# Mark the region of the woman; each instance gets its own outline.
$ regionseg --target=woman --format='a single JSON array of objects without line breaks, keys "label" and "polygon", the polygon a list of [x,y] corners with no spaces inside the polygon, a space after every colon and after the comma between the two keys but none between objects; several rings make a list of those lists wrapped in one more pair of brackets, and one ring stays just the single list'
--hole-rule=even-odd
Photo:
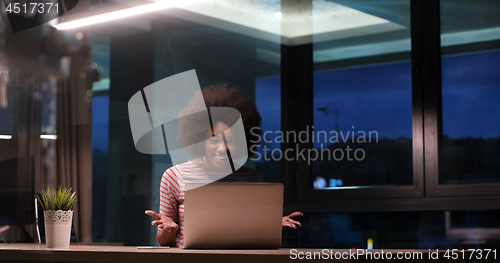
[{"label": "woman", "polygon": [[[241,116],[246,137],[246,148],[239,145],[238,132],[233,132],[230,127],[239,118],[239,114],[211,114],[212,127],[200,124],[205,123],[196,118],[205,117],[208,115],[186,114],[182,113],[199,112],[205,110],[205,105],[196,104],[197,98],[195,97],[181,113],[182,116],[188,115],[179,121],[179,139],[181,143],[195,159],[168,169],[163,175],[160,188],[160,213],[148,210],[146,214],[155,218],[151,225],[157,225],[158,230],[156,237],[159,244],[179,247],[183,247],[184,199],[184,186],[187,182],[208,183],[215,181],[228,182],[262,182],[262,175],[254,169],[236,164],[234,160],[245,153],[249,155],[251,146],[256,144],[258,139],[255,132],[250,133],[251,128],[260,126],[261,118],[253,101],[243,95],[241,91],[235,88],[228,88],[226,84],[211,86],[195,96],[202,96],[207,108],[214,107],[225,107],[238,110]],[[282,225],[288,227],[295,228],[301,223],[291,218],[303,214],[299,212],[295,212],[282,218]],[[232,172],[236,166],[236,171]]]}]

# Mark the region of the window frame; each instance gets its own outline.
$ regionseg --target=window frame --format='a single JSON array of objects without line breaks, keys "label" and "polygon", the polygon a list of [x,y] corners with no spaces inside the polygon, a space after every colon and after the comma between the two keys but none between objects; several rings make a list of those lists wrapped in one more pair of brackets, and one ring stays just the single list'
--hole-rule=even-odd
[{"label": "window frame", "polygon": [[[442,152],[442,125],[441,62],[442,54],[458,53],[462,47],[453,46],[441,48],[440,37],[440,0],[426,1],[410,0],[411,32],[412,108],[413,176],[413,185],[406,186],[378,187],[355,189],[321,190],[312,189],[310,181],[313,174],[312,167],[308,166],[306,160],[282,161],[282,181],[285,185],[285,207],[295,207],[304,212],[351,212],[386,211],[459,210],[497,209],[500,199],[500,183],[488,183],[447,185],[439,184],[440,164]],[[310,88],[299,91],[297,78],[312,78],[313,70],[305,73],[310,67],[315,70],[338,68],[347,65],[366,65],[367,59],[379,61],[399,61],[408,54],[404,52],[388,55],[321,63],[314,65],[312,61],[312,43],[300,47],[289,47],[282,45],[281,51],[282,63],[282,128],[284,132],[291,130],[299,131],[301,127],[313,124],[312,83],[299,83]],[[307,112],[299,115],[293,115],[293,111],[287,103],[293,90],[302,95],[295,95],[294,99],[302,109],[307,108]],[[493,49],[500,41],[494,41],[466,44],[470,50],[478,50]],[[287,70],[290,66],[286,63],[299,63],[302,70]],[[312,147],[312,143],[306,144],[299,143],[299,149]],[[282,151],[296,145],[282,144]],[[291,114],[297,118],[290,118]],[[295,197],[290,193],[296,193]]]}]

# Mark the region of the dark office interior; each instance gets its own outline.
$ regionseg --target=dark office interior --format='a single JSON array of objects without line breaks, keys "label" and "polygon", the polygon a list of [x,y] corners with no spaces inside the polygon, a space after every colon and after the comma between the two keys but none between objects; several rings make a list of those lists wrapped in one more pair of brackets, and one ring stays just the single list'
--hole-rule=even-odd
[{"label": "dark office interior", "polygon": [[[164,171],[173,166],[170,155],[146,154],[136,151],[130,127],[127,104],[132,95],[150,84],[176,74],[195,69],[201,88],[221,82],[237,87],[256,103],[262,117],[262,140],[246,165],[261,172],[265,182],[279,182],[285,185],[283,215],[301,210],[299,229],[283,229],[282,248],[366,248],[370,238],[374,249],[500,249],[500,66],[500,2],[493,0],[331,0],[261,1],[205,1],[208,8],[192,6],[173,8],[69,30],[58,30],[46,24],[13,33],[3,4],[0,23],[0,228],[7,225],[10,229],[0,233],[0,239],[8,242],[37,242],[33,196],[48,186],[65,185],[78,191],[77,216],[73,222],[72,243],[105,243],[129,246],[156,246],[156,231],[144,209],[158,210],[160,181]],[[80,2],[68,15],[82,15],[103,10],[116,10],[126,7],[130,1],[93,0]],[[283,134],[305,132],[294,140],[283,140]]]}]

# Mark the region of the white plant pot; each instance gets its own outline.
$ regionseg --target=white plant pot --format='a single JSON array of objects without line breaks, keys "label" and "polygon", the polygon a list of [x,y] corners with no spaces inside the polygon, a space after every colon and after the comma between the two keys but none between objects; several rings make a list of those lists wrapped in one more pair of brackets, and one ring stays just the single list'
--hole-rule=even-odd
[{"label": "white plant pot", "polygon": [[44,212],[45,229],[46,245],[47,248],[69,248],[70,243],[71,229],[73,210],[65,211],[59,210],[55,211],[49,210]]}]

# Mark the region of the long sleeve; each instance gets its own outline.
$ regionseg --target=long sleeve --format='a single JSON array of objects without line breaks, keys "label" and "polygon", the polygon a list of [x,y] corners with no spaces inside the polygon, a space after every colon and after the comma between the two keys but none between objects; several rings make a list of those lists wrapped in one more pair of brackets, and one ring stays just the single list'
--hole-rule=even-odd
[{"label": "long sleeve", "polygon": [[179,206],[177,197],[179,192],[179,187],[176,178],[175,173],[171,170],[173,169],[169,169],[163,174],[160,186],[160,206],[159,210],[161,214],[165,215],[178,224],[179,221],[178,216],[178,208]]}]

